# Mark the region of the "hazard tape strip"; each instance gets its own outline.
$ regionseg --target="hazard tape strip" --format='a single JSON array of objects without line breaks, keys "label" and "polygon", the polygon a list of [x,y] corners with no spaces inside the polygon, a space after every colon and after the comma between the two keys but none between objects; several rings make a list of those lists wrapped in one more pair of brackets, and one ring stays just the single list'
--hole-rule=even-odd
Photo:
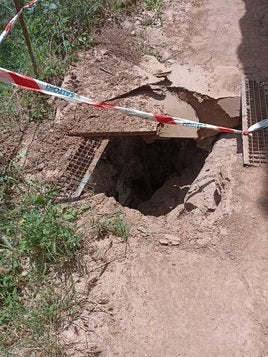
[{"label": "hazard tape strip", "polygon": [[104,102],[99,103],[94,101],[93,99],[82,96],[63,88],[23,75],[4,69],[0,67],[0,82],[17,86],[22,88],[57,97],[69,101],[88,105],[102,109],[108,109],[113,111],[117,111],[128,116],[135,116],[144,119],[152,119],[164,124],[180,125],[188,127],[193,127],[199,129],[204,128],[227,133],[248,135],[248,132],[224,127],[192,121],[182,118],[164,115],[145,112],[133,108],[129,108],[112,105]]},{"label": "hazard tape strip", "polygon": [[24,10],[33,6],[36,5],[36,4],[38,0],[33,0],[22,7],[18,13],[9,21],[4,30],[0,36],[0,43],[3,41],[10,31],[18,19],[21,15]]}]

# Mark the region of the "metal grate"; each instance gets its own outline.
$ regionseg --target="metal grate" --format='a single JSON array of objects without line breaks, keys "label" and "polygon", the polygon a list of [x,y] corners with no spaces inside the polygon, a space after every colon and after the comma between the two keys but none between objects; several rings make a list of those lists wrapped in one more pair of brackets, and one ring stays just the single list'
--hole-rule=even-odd
[{"label": "metal grate", "polygon": [[[242,118],[243,130],[247,130],[248,127],[263,119],[268,118],[268,83],[260,83],[250,79],[246,79],[244,83],[242,83]],[[268,164],[268,130],[264,130],[259,132],[253,133],[253,135],[248,137],[244,136],[243,139],[243,143],[244,165],[250,165],[259,166],[264,164]]]},{"label": "metal grate", "polygon": [[61,189],[59,195],[58,200],[69,200],[77,198],[80,196],[92,173],[108,142],[108,140],[94,139],[84,139],[80,139],[80,143],[78,148],[71,159],[66,169],[65,174],[61,178]]}]

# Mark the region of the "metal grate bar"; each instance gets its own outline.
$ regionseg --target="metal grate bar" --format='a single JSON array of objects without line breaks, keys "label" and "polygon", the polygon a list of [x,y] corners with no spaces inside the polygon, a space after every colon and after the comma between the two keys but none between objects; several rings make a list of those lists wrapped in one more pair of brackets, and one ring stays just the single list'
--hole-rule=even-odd
[{"label": "metal grate bar", "polygon": [[[241,95],[242,93],[242,120],[243,130],[263,119],[268,118],[268,88],[267,84],[257,82],[253,80],[246,79],[242,86]],[[262,131],[256,132],[251,136],[243,138],[244,164],[249,165],[259,166],[264,164],[268,164],[268,133],[267,129]]]},{"label": "metal grate bar", "polygon": [[78,147],[72,158],[71,158],[64,175],[61,178],[61,187],[60,192],[58,198],[59,201],[64,200],[69,200],[77,198],[80,196],[94,169],[105,148],[108,144],[108,140],[94,139],[90,139],[82,138]]}]

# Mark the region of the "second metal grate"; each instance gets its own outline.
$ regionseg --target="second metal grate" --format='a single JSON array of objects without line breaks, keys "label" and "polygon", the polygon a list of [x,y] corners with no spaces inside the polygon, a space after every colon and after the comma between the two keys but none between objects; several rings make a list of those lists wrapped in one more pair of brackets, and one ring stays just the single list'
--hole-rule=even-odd
[{"label": "second metal grate", "polygon": [[[250,126],[254,124],[263,119],[268,118],[268,84],[264,83],[259,83],[253,80],[246,79],[242,86],[242,111],[243,129],[246,130]],[[253,133],[253,135],[248,137],[243,137],[244,164],[249,165],[259,166],[264,164],[268,164],[268,130],[264,130],[259,132]]]}]

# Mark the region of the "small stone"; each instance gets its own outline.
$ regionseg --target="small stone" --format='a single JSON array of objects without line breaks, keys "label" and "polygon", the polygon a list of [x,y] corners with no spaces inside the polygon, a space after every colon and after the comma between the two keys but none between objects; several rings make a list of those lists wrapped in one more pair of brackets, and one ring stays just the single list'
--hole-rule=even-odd
[{"label": "small stone", "polygon": [[158,240],[159,244],[167,246],[169,243],[169,241],[165,239],[160,239]]},{"label": "small stone", "polygon": [[108,298],[102,298],[97,302],[102,305],[108,304],[109,300]]},{"label": "small stone", "polygon": [[42,171],[45,167],[45,164],[43,163],[39,164],[37,167],[38,171]]},{"label": "small stone", "polygon": [[165,239],[169,240],[170,241],[174,241],[172,240],[179,241],[180,241],[180,238],[174,235],[168,234],[164,234]]},{"label": "small stone", "polygon": [[132,36],[136,36],[136,31],[132,30],[134,31],[131,31],[130,35]]},{"label": "small stone", "polygon": [[180,245],[180,241],[171,241],[171,245],[174,246],[179,246]]},{"label": "small stone", "polygon": [[147,233],[148,232],[147,229],[146,229],[143,227],[137,227],[137,230],[143,233]]}]

